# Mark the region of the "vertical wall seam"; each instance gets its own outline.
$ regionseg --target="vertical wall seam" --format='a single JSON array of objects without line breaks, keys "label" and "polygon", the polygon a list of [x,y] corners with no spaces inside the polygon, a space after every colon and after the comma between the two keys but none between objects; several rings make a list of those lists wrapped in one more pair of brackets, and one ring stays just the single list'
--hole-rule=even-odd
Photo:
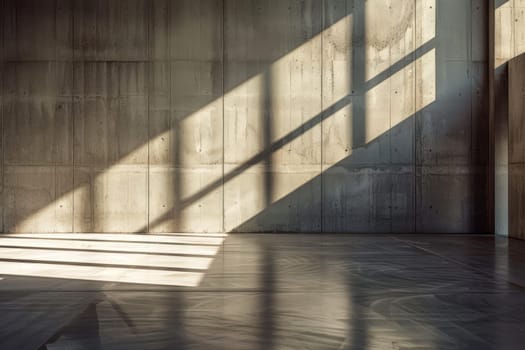
[{"label": "vertical wall seam", "polygon": [[496,234],[495,199],[494,193],[495,181],[495,142],[493,129],[495,112],[494,107],[495,100],[494,87],[495,61],[494,63],[495,49],[494,41],[495,35],[495,4],[494,0],[488,0],[487,9],[485,14],[487,22],[487,26],[486,30],[487,36],[487,41],[486,54],[488,75],[485,83],[489,84],[485,93],[488,100],[488,111],[487,130],[488,146],[487,150],[488,154],[486,159],[487,183],[488,188],[487,195],[487,200],[488,228],[489,233]]},{"label": "vertical wall seam", "polygon": [[[320,108],[322,114],[324,110],[324,42],[325,20],[325,10],[326,0],[322,0],[321,5],[321,20],[320,24],[321,28],[320,45],[320,98],[321,96],[320,104]],[[324,233],[324,189],[323,191],[324,183],[323,175],[324,163],[324,151],[323,144],[324,139],[323,126],[324,122],[321,119],[320,126],[320,150],[321,154],[320,161],[320,223],[320,229],[321,233]],[[347,4],[345,1],[345,9],[347,10],[346,6]]]},{"label": "vertical wall seam", "polygon": [[[385,134],[388,141],[388,160],[387,164],[388,170],[380,165],[380,174],[377,179],[380,195],[384,195],[384,187],[379,185],[379,177],[382,177],[381,181],[381,185],[384,185],[384,175],[387,174],[387,178],[390,182],[387,181],[388,189],[388,202],[387,208],[389,213],[388,227],[388,233],[391,233],[392,229],[392,213],[391,208],[392,200],[392,182],[394,171],[392,167],[393,163],[392,152],[392,137],[390,132]],[[392,89],[391,78],[388,78],[383,81],[388,88],[388,119],[389,125],[388,130],[391,130],[392,125],[391,121],[392,115],[392,94],[391,87]],[[389,75],[391,71],[392,53],[391,45],[388,45],[388,67],[386,71]],[[376,196],[377,194],[372,191],[371,196],[371,204],[374,208],[374,215],[381,210],[377,210]],[[365,128],[364,143],[366,146],[366,130]],[[364,89],[365,96],[370,91]],[[392,7],[387,5],[390,11]],[[366,28],[365,30],[365,38],[366,36]],[[365,61],[365,68],[366,66],[366,59]],[[367,80],[365,76],[365,83]]]},{"label": "vertical wall seam", "polygon": [[[92,165],[88,167],[88,177],[90,193],[89,194],[89,199],[91,203],[90,208],[90,222],[89,222],[91,231],[95,231],[95,226],[97,221],[96,217],[95,198],[96,188],[95,190],[96,180],[95,174],[96,166]],[[85,111],[84,107],[85,99],[85,72],[86,60],[84,49],[81,49],[81,57],[82,71],[81,69],[82,79],[81,98],[82,108],[81,115],[84,123],[85,115]],[[110,68],[110,64],[102,57],[98,43],[95,47],[94,53],[96,61],[102,63],[102,67],[99,68],[98,64],[95,64],[95,79],[98,83],[98,70],[101,69],[107,73]],[[99,19],[100,3],[97,3],[95,14],[95,19],[94,23],[95,29],[95,35],[97,42],[99,35]],[[102,76],[101,80],[106,84],[106,90],[102,95],[105,99],[105,103],[109,103],[108,101],[111,93],[108,88],[110,83],[109,78],[106,73],[106,77]],[[104,146],[106,151],[108,148],[107,140],[109,135],[107,131],[104,134]],[[94,108],[98,112],[99,108],[98,105]],[[108,117],[106,114],[105,121],[107,124]],[[104,155],[107,160],[107,150]]]},{"label": "vertical wall seam", "polygon": [[[6,59],[5,50],[5,22],[2,21],[1,32],[1,41],[0,43],[2,51],[1,56],[1,63],[0,98],[0,111],[1,135],[2,154],[1,155],[1,170],[2,174],[1,185],[1,214],[2,218],[1,227],[1,233],[5,233],[5,223],[4,212],[6,200],[5,199],[5,181],[4,183],[5,175],[4,150],[4,140],[5,136],[4,121],[4,112],[6,100],[5,83],[4,85],[5,77],[5,63]],[[0,8],[2,16],[7,16],[6,11],[5,0],[0,0]]]},{"label": "vertical wall seam", "polygon": [[75,5],[76,1],[73,1],[71,7],[71,54],[72,62],[71,66],[72,72],[72,80],[71,103],[72,129],[71,133],[72,151],[71,158],[72,156],[72,185],[73,189],[72,198],[72,229],[73,233],[76,232],[75,227],[75,174],[76,170],[75,157],[75,121],[76,117],[75,108],[75,88],[76,84],[75,73]]},{"label": "vertical wall seam", "polygon": [[474,141],[474,124],[473,95],[473,90],[475,86],[474,76],[473,71],[475,67],[474,66],[473,54],[474,42],[473,14],[475,9],[475,0],[471,0],[470,5],[470,12],[469,20],[470,36],[468,37],[469,43],[468,47],[469,51],[467,56],[469,61],[467,67],[469,75],[470,85],[469,97],[470,111],[470,157],[471,167],[473,164],[477,177],[477,165],[475,160]]},{"label": "vertical wall seam", "polygon": [[150,107],[151,85],[151,48],[150,35],[151,13],[151,8],[155,2],[150,2],[146,1],[147,6],[146,13],[146,56],[147,60],[145,69],[146,71],[146,77],[145,81],[146,85],[147,113],[147,155],[146,178],[146,200],[147,204],[146,213],[146,233],[150,233]]},{"label": "vertical wall seam", "polygon": [[418,169],[417,135],[418,133],[418,94],[418,76],[417,63],[415,59],[417,57],[418,39],[418,21],[417,12],[418,0],[414,0],[414,27],[413,38],[415,51],[414,49],[414,77],[413,81],[414,87],[414,109],[413,132],[413,148],[413,182],[413,226],[412,231],[417,234],[418,230],[417,225],[418,211],[417,199],[418,189],[418,179],[417,175]]},{"label": "vertical wall seam", "polygon": [[[172,42],[172,4],[171,0],[168,0],[167,7],[167,26],[168,30],[167,41],[168,48],[167,49],[167,57],[168,85],[168,121],[167,119],[168,125],[169,134],[168,141],[168,147],[169,151],[167,155],[168,157],[168,168],[167,166],[168,178],[170,177],[170,171],[174,170],[172,176],[179,176],[176,170],[177,164],[170,164],[172,159],[171,154],[173,150],[172,147],[174,143],[173,141],[173,137],[175,133],[172,126],[172,60],[171,44]],[[174,203],[172,206],[170,219],[174,225],[170,225],[170,227],[178,227],[178,222],[174,222],[173,212],[180,209],[176,207],[175,198],[171,197]],[[172,186],[175,187],[172,177],[171,182]],[[172,190],[177,190],[177,188],[172,188]],[[170,169],[170,166],[173,166],[173,169]],[[179,194],[175,194],[176,197]]]},{"label": "vertical wall seam", "polygon": [[221,43],[222,58],[221,67],[222,71],[221,78],[221,85],[222,115],[222,177],[221,181],[222,199],[222,232],[225,233],[226,229],[225,196],[225,178],[224,180],[225,172],[225,107],[225,45],[226,47],[225,38],[226,40],[225,31],[225,20],[226,13],[225,8],[227,0],[222,0],[222,23],[221,28],[222,32],[221,34],[222,38]]},{"label": "vertical wall seam", "polygon": [[[5,63],[6,59],[5,50],[5,41],[6,43],[5,35],[5,22],[3,22],[1,30],[2,60],[2,78],[0,82],[0,85],[2,102],[0,110],[1,126],[2,130],[1,131],[2,140],[1,138],[2,152],[1,156],[2,176],[1,182],[2,186],[1,193],[2,194],[1,211],[2,221],[1,226],[1,232],[4,233],[6,232],[5,227],[5,220],[4,213],[6,200],[5,199],[5,173],[4,150],[5,129],[4,126],[4,112],[6,100],[5,82]],[[7,6],[6,5],[5,0],[1,0],[1,4],[0,4],[3,16],[7,16],[6,11]]]},{"label": "vertical wall seam", "polygon": [[[57,108],[61,101],[59,90],[59,73],[58,71],[59,67],[58,47],[57,24],[59,5],[58,1],[56,0],[54,2],[54,59],[51,65],[54,69],[54,93],[53,114],[54,124],[57,120]],[[55,216],[53,232],[57,232],[59,226],[57,218],[58,214],[57,204],[56,202],[59,197],[59,193],[58,162],[59,153],[58,149],[56,128],[53,132],[52,162],[54,170],[54,188],[53,209]],[[63,73],[66,74],[67,70]],[[68,69],[65,66],[64,69]]]},{"label": "vertical wall seam", "polygon": [[511,42],[512,40],[511,46],[511,50],[512,50],[511,54],[511,58],[516,56],[516,41],[515,37],[516,35],[516,24],[515,26],[516,20],[516,0],[512,0],[511,7],[511,27],[512,25],[511,32]]}]

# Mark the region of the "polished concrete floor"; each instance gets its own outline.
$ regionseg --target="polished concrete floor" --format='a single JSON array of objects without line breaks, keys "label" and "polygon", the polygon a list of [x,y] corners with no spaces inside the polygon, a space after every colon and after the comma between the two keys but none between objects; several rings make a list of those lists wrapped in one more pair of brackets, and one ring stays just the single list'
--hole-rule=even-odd
[{"label": "polished concrete floor", "polygon": [[269,235],[156,235],[3,235],[0,239],[0,350],[46,349],[347,349],[525,349],[525,242],[478,235]]}]

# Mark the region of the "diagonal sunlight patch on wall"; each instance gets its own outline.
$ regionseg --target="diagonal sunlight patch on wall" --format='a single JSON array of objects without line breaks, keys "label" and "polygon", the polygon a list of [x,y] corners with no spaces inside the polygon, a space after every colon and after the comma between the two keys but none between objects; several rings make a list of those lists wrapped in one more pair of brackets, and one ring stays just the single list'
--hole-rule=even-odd
[{"label": "diagonal sunlight patch on wall", "polygon": [[[294,117],[287,113],[294,112],[290,105],[291,89],[298,88],[306,92],[313,84],[318,85],[319,81],[300,81],[296,78],[303,73],[307,76],[314,72],[318,73],[315,79],[320,80],[319,72],[321,60],[313,54],[320,50],[322,32],[272,63],[267,69],[231,89],[223,95],[225,108],[224,119],[224,147],[227,151],[224,160],[224,174],[218,174],[204,168],[202,177],[196,179],[193,172],[185,173],[183,169],[178,175],[180,176],[181,199],[177,206],[167,206],[161,210],[157,209],[150,223],[150,231],[164,231],[165,224],[172,220],[174,210],[179,210],[180,220],[191,219],[192,213],[202,212],[195,203],[210,200],[215,196],[222,196],[222,184],[236,179],[245,175],[250,176],[252,167],[257,168],[263,167],[262,162],[269,157],[276,158],[284,158],[295,145],[303,143],[311,134],[298,135],[285,143],[271,149],[266,145],[262,131],[265,127],[262,121],[270,114],[275,128],[274,138],[278,140],[286,137],[290,129],[301,129],[308,120],[309,115]],[[257,176],[250,179],[251,184],[246,194],[252,193],[253,197],[250,205],[263,209],[266,203],[260,195],[262,178]],[[295,102],[303,106],[296,113],[304,113],[302,109],[312,112],[320,112],[320,96],[318,95]],[[207,106],[182,121],[182,128],[190,133],[198,128],[193,127],[194,120],[210,107]],[[265,78],[268,74],[284,78],[273,83],[267,90],[272,92],[272,96],[264,96],[260,93],[265,87]],[[311,57],[311,63],[308,67],[295,65],[297,57]],[[274,99],[273,104],[281,106],[267,111],[260,107],[270,98]],[[310,140],[309,152],[314,152],[320,143],[320,133],[315,141]],[[152,144],[161,144],[163,139],[168,136],[168,132],[153,139]],[[331,26],[346,26],[349,15]],[[226,212],[239,207],[228,202],[224,204]],[[309,167],[320,168],[314,164],[302,164],[303,170]],[[243,138],[239,137],[237,130],[244,130]],[[162,199],[170,194],[166,193],[158,197]],[[294,72],[291,76],[285,73],[290,70]],[[146,227],[142,227],[135,232],[141,232]],[[282,169],[273,169],[277,171],[287,171]],[[299,174],[295,168],[294,173]],[[302,83],[302,87],[296,85]]]},{"label": "diagonal sunlight patch on wall", "polygon": [[[75,204],[74,223],[92,220],[111,231],[111,220],[127,223],[126,231],[138,232],[162,230],[163,222],[173,220],[173,213],[177,210],[177,218],[182,221],[201,221],[207,214],[196,201],[211,199],[222,195],[221,185],[225,185],[225,211],[230,221],[225,223],[226,230],[230,230],[266,208],[258,189],[264,182],[263,161],[278,160],[272,169],[273,185],[270,199],[275,202],[319,175],[322,171],[319,149],[322,141],[320,124],[324,122],[327,129],[336,130],[351,127],[349,115],[355,104],[364,102],[363,108],[372,109],[366,113],[366,142],[370,142],[417,111],[404,109],[393,111],[387,123],[381,111],[374,112],[373,108],[382,100],[383,92],[389,85],[389,93],[402,76],[408,74],[416,67],[422,76],[416,82],[429,86],[435,83],[435,52],[432,41],[435,35],[435,20],[430,19],[416,41],[422,45],[404,58],[392,57],[399,59],[387,67],[367,72],[364,96],[355,96],[349,91],[352,87],[342,77],[341,97],[331,104],[325,104],[321,110],[320,92],[311,87],[319,84],[321,64],[311,53],[320,50],[321,37],[328,31],[342,32],[347,31],[353,15],[348,15],[308,41],[271,64],[270,68],[240,84],[219,98],[183,119],[182,128],[190,131],[195,120],[208,117],[224,99],[224,103],[235,106],[235,110],[225,110],[225,132],[229,131],[228,124],[235,120],[240,128],[249,129],[242,140],[225,135],[225,147],[243,149],[229,159],[225,159],[225,173],[219,174],[203,166],[197,180],[194,171],[187,174],[183,171],[178,173],[180,184],[177,189],[180,193],[159,189],[161,195],[149,204],[155,208],[151,217],[145,220],[140,205],[145,205],[146,199],[126,200],[127,207],[114,206],[120,202],[119,193],[143,193],[143,188],[130,188],[131,184],[142,183],[147,187],[147,177],[142,166],[126,165],[127,160],[144,153],[149,149],[154,152],[166,150],[166,139],[173,130],[158,134],[115,164],[106,169],[101,169],[94,181],[107,189],[106,195],[97,196],[96,208],[89,207],[87,198],[92,195],[93,190],[88,183],[82,184],[52,203],[18,222],[16,230],[30,232],[40,231],[35,223],[47,221],[56,215],[58,205],[67,205],[73,197]],[[264,83],[263,76],[269,72],[273,78],[268,89],[272,94],[273,102],[288,107],[283,109],[273,108],[270,112],[275,129],[271,145],[265,145],[259,128],[243,123],[249,114],[255,120],[264,120],[259,118],[261,102],[260,90]],[[416,109],[420,110],[435,100],[435,88],[422,90],[427,94],[417,100]],[[162,175],[156,178],[158,169],[150,173],[150,183],[164,185],[171,180]],[[342,145],[341,152],[331,156],[330,162],[334,163],[348,156],[347,146]],[[296,58],[311,56],[309,67],[294,67]],[[123,181],[122,173],[137,177],[139,181]],[[291,96],[292,87],[306,92],[298,97]],[[175,196],[180,198],[176,206],[170,198]],[[123,186],[130,187],[126,191],[112,190]],[[291,153],[291,149],[302,149],[301,154]],[[295,109],[292,101],[302,108]],[[191,135],[197,139],[201,135]],[[284,112],[297,114],[292,116]],[[332,117],[337,123],[331,123]],[[241,205],[249,202],[250,206]]]},{"label": "diagonal sunlight patch on wall", "polygon": [[77,234],[19,234],[0,236],[0,270],[3,275],[80,280],[105,282],[197,287],[225,239],[226,235],[197,236],[185,235],[166,235],[162,236],[118,234],[119,235]]},{"label": "diagonal sunlight patch on wall", "polygon": [[[226,141],[232,143],[231,148],[237,147],[241,143],[250,149],[242,151],[243,157],[234,158],[232,162],[226,162],[224,178],[211,182],[200,191],[194,193],[189,197],[183,197],[182,206],[187,205],[225,184],[225,217],[232,220],[225,222],[225,230],[229,231],[265,208],[266,204],[262,195],[265,173],[263,161],[282,160],[272,164],[272,175],[273,183],[271,196],[273,203],[308,182],[320,174],[319,159],[313,154],[320,146],[320,122],[328,122],[339,113],[348,113],[357,99],[350,95],[344,95],[336,102],[315,115],[310,114],[319,110],[315,102],[319,98],[314,96],[309,98],[310,105],[302,111],[304,116],[297,118],[290,118],[273,110],[269,112],[277,130],[271,145],[262,148],[261,136],[255,132],[263,127],[246,124],[245,115],[255,115],[254,120],[260,120],[261,96],[256,93],[263,88],[263,76],[259,75],[234,89],[225,95],[225,100],[236,107],[240,106],[229,116],[225,114],[225,119],[236,119],[238,128],[251,128],[253,135],[248,133],[245,140],[237,140],[233,137],[225,137]],[[435,31],[429,30],[420,37],[425,41],[417,50],[396,62],[386,71],[379,71],[365,84],[367,92],[364,96],[368,99],[370,108],[373,94],[385,86],[394,89],[403,76],[414,74],[415,66],[420,71],[422,88],[425,94],[417,99],[417,110],[423,109],[435,100],[435,69],[435,52],[433,38]],[[294,54],[305,54],[309,47],[304,45],[273,64],[269,70],[273,79],[271,88],[273,105],[278,98],[284,106],[289,102],[282,102],[282,96],[290,96],[286,89],[296,76],[278,74],[281,69],[294,61]],[[417,111],[413,108],[393,109],[388,123],[378,124],[372,120],[373,113],[369,114],[371,128],[367,129],[367,141],[370,142],[396,125],[405,120]],[[290,159],[288,153],[293,149],[304,150],[306,162],[301,162],[302,158]],[[165,210],[167,214],[151,221],[152,228],[168,219],[169,210]],[[336,31],[338,25],[343,27],[349,25],[342,20],[329,28]],[[290,124],[279,127],[290,120],[299,120],[303,124]],[[335,162],[349,155],[347,152],[333,158]],[[334,129],[346,129],[340,125],[334,125]],[[305,90],[312,84],[311,80],[305,84]],[[304,76],[304,71],[298,71],[296,75]],[[397,86],[402,93],[404,86]],[[381,101],[381,94],[377,94],[377,98]],[[235,115],[240,111],[242,116]],[[315,160],[309,163],[310,158]]]},{"label": "diagonal sunlight patch on wall", "polygon": [[496,5],[494,16],[494,31],[495,35],[494,42],[494,49],[495,69],[499,68],[525,51],[525,47],[519,45],[523,40],[516,40],[515,36],[521,31],[515,29],[519,23],[521,24],[523,20],[523,8],[515,6],[512,1],[505,1],[501,0]]},{"label": "diagonal sunlight patch on wall", "polygon": [[[135,149],[117,162],[104,169],[97,170],[92,184],[77,176],[75,188],[47,205],[19,219],[12,231],[17,232],[41,232],[43,227],[51,220],[58,222],[57,231],[67,232],[66,217],[57,217],[58,207],[68,207],[74,202],[74,214],[75,231],[84,232],[83,227],[89,227],[89,231],[123,232],[146,232],[148,225],[143,216],[145,211],[141,205],[147,202],[139,195],[145,191],[147,184],[147,176],[144,166],[127,163],[148,153],[148,148],[155,157],[165,157],[170,151],[167,141],[174,130],[168,130],[155,135],[148,142]],[[214,198],[223,194],[220,188],[222,173],[216,173],[214,165],[200,167],[198,174],[180,169],[178,174],[180,185],[176,191],[182,193],[173,193],[171,175],[167,171],[174,169],[169,166],[154,167],[150,174],[150,182],[157,194],[151,201],[150,206],[153,224],[149,227],[150,231],[173,232],[161,228],[172,212],[177,211],[177,218],[181,221],[202,221],[203,208],[193,201],[198,197],[202,203],[208,201],[215,203]],[[205,143],[207,139],[201,135],[193,135],[196,129],[194,124],[201,119],[208,119],[215,109],[222,106],[223,100],[234,99],[240,94],[246,93],[254,97],[261,83],[264,72],[252,77],[236,86],[219,98],[191,113],[183,119],[180,126],[186,137],[197,138]],[[293,64],[293,59],[313,49],[319,50],[323,31],[308,41],[285,55],[272,64],[270,69],[277,72],[287,66]],[[255,130],[249,142],[243,142],[246,147],[254,147],[248,154],[258,155],[263,148],[261,143],[254,142],[262,137]],[[330,27],[342,31],[346,29],[350,15],[339,20]],[[138,196],[133,200],[121,201],[119,197],[123,193]],[[245,113],[258,113],[257,108],[246,105]],[[156,184],[169,187],[169,191],[155,188]],[[234,163],[246,161],[246,157],[234,159]],[[118,222],[119,226],[112,230],[112,222]],[[220,209],[215,205],[209,206],[207,210]],[[174,197],[180,198],[178,207],[174,202]],[[281,133],[285,133],[289,125],[281,128]],[[105,189],[97,194],[96,187]],[[201,144],[202,149],[206,149],[206,144]],[[144,184],[139,189],[135,184]],[[306,116],[297,121],[306,120]],[[93,198],[98,202],[93,205]],[[304,88],[309,87],[306,81]],[[234,143],[234,147],[238,147],[238,143]],[[208,232],[204,228],[200,232]],[[225,140],[230,140],[226,135]],[[300,123],[294,126],[300,127]]]},{"label": "diagonal sunlight patch on wall", "polygon": [[[425,94],[417,97],[417,111],[422,110],[436,100],[436,83],[435,48],[428,50],[414,62],[395,72],[386,79],[368,90],[365,97],[367,111],[366,120],[366,143],[369,144],[393,128],[414,115],[416,111],[413,106],[408,108],[401,107],[397,109],[388,105],[387,116],[385,120],[385,110],[377,109],[385,99],[385,94],[389,95],[391,90],[403,92],[403,87],[400,82],[402,76],[413,73],[414,68],[417,67],[422,77],[420,83]],[[225,207],[225,211],[235,212],[237,216],[229,215],[232,220],[226,223],[226,230],[232,230],[267,208],[262,201],[260,193],[256,190],[263,181],[264,171],[258,163],[251,166],[243,168],[241,172],[237,169],[225,174],[225,194],[230,187],[236,190],[237,196],[243,197],[233,201],[234,205]],[[298,166],[277,165],[273,164],[273,174],[272,202],[276,202],[320,175],[322,171],[317,164],[302,164]],[[308,127],[301,128],[301,138],[295,136],[294,128],[289,134],[293,137],[285,137],[278,140],[269,148],[273,157],[276,153],[286,151],[290,143],[290,139],[300,139],[305,136],[315,137],[318,132],[316,127],[310,127],[310,121],[320,116],[310,116],[309,121],[305,123]],[[354,103],[359,103],[359,97],[346,96],[341,99],[345,103],[331,105],[327,110],[345,111],[350,115]],[[339,162],[353,153],[349,148],[348,151],[330,155],[333,162]],[[331,124],[332,113],[325,115],[321,113],[321,120],[336,130],[339,126]],[[244,203],[250,203],[250,205],[241,205]],[[274,152],[274,148],[280,151]],[[252,158],[264,158],[256,156]]]}]

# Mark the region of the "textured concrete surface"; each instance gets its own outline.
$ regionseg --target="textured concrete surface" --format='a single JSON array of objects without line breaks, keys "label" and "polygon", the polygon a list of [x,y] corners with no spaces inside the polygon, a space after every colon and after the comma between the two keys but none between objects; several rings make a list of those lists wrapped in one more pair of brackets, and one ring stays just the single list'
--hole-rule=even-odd
[{"label": "textured concrete surface", "polygon": [[511,237],[525,239],[525,222],[523,214],[525,210],[525,143],[524,139],[525,133],[525,107],[524,103],[525,91],[525,55],[520,55],[510,61],[508,65],[509,75],[509,84],[508,88],[509,98],[509,114],[508,125],[509,129],[508,138],[508,186],[509,190],[508,207],[508,224],[509,228],[508,235]]},{"label": "textured concrete surface", "polygon": [[487,140],[486,114],[487,64],[487,6],[484,0],[369,0],[200,0],[2,0],[2,188],[3,230],[7,232],[216,232],[224,231],[353,232],[487,232],[486,192]]},{"label": "textured concrete surface", "polygon": [[502,235],[509,235],[510,230],[509,211],[510,213],[509,203],[511,191],[509,181],[510,174],[509,153],[509,135],[511,131],[509,123],[509,97],[508,62],[519,56],[525,52],[525,2],[518,0],[496,0],[495,5],[494,41],[495,63],[494,91],[495,95],[495,114],[494,118],[495,126],[495,211],[496,233]]}]

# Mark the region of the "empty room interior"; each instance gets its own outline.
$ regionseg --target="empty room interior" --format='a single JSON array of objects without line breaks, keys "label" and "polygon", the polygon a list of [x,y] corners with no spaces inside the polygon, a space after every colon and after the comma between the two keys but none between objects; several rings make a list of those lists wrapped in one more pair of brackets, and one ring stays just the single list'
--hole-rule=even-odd
[{"label": "empty room interior", "polygon": [[525,0],[0,0],[0,350],[169,350],[176,349],[449,350],[525,350]]}]

